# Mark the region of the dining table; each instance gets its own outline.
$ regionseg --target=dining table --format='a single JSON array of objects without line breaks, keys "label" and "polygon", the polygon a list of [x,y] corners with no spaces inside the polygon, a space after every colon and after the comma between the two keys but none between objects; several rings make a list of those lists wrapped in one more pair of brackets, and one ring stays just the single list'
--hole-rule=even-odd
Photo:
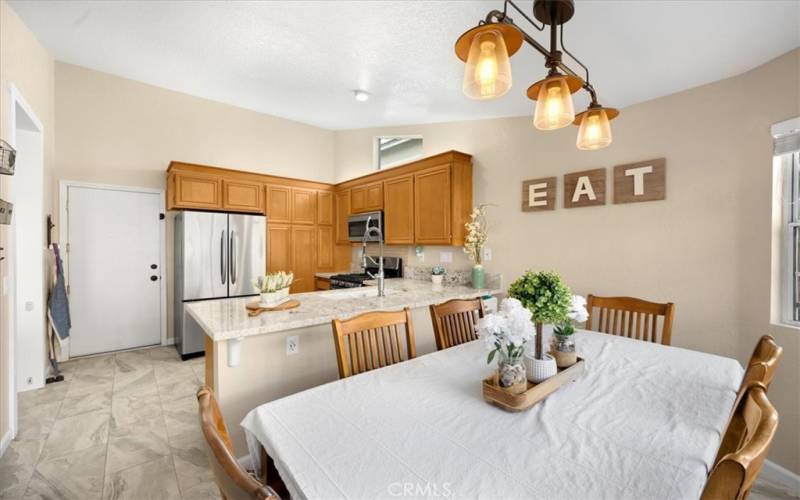
[{"label": "dining table", "polygon": [[552,499],[699,499],[730,415],[744,370],[736,360],[711,354],[579,329],[574,335],[579,356],[586,361],[583,374],[526,411],[510,412],[484,401],[480,384],[497,368],[488,364],[484,341],[477,340],[306,390],[256,407],[242,420],[252,461],[258,461],[262,447],[273,461],[292,498],[326,499],[423,498]]}]

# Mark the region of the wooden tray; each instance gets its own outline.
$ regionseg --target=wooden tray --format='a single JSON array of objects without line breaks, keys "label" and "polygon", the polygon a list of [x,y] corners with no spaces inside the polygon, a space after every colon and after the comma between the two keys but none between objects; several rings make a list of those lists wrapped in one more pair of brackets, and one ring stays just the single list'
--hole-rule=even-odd
[{"label": "wooden tray", "polygon": [[538,384],[527,381],[527,391],[519,394],[513,394],[500,387],[497,383],[497,374],[493,375],[482,382],[482,394],[486,401],[503,409],[515,412],[527,410],[563,386],[575,380],[583,374],[585,366],[585,361],[579,357],[577,362],[568,368],[560,369],[556,375]]},{"label": "wooden tray", "polygon": [[250,302],[245,306],[248,310],[248,315],[252,317],[257,316],[263,312],[278,311],[286,310],[295,308],[299,306],[301,302],[291,299],[276,306],[264,308],[259,306],[259,301],[254,301]]}]

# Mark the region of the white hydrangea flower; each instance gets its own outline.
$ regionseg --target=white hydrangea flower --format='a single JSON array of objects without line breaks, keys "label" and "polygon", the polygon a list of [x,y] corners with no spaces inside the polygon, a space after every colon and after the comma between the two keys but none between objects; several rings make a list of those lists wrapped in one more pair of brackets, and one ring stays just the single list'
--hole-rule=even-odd
[{"label": "white hydrangea flower", "polygon": [[567,315],[570,319],[578,323],[582,323],[588,320],[588,312],[586,308],[587,303],[585,298],[581,296],[577,295],[573,295],[571,302],[570,309]]}]

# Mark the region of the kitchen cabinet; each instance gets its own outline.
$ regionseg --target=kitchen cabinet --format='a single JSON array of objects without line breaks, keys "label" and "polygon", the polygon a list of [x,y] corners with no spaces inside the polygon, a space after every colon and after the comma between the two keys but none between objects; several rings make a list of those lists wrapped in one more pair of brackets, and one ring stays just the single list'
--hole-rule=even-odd
[{"label": "kitchen cabinet", "polygon": [[333,271],[334,267],[334,231],[332,226],[323,226],[321,225],[316,227],[316,270],[324,272],[327,271]]},{"label": "kitchen cabinet", "polygon": [[266,190],[267,205],[266,206],[266,212],[268,224],[275,223],[291,223],[291,210],[290,206],[291,200],[291,188],[286,186],[276,185],[267,185]]},{"label": "kitchen cabinet", "polygon": [[282,271],[292,271],[292,237],[291,226],[271,223],[268,223],[267,229],[268,267],[267,271],[271,273]]},{"label": "kitchen cabinet", "polygon": [[315,280],[315,289],[318,291],[327,290],[331,289],[331,286],[330,279],[326,278],[316,277]]},{"label": "kitchen cabinet", "polygon": [[317,223],[321,225],[332,225],[334,221],[334,197],[332,191],[317,191]]},{"label": "kitchen cabinet", "polygon": [[201,209],[222,209],[222,181],[220,177],[209,175],[190,173],[176,173],[172,178],[173,196],[167,198],[170,202],[168,208],[173,209],[178,208]]},{"label": "kitchen cabinet", "polygon": [[314,291],[315,287],[315,227],[308,225],[291,225],[291,246],[292,264],[291,269],[294,274],[294,281],[290,289],[290,293],[298,293]]},{"label": "kitchen cabinet", "polygon": [[245,212],[264,213],[263,192],[263,185],[259,183],[235,180],[236,181],[223,180],[223,207],[227,210],[241,212]]},{"label": "kitchen cabinet", "polygon": [[294,224],[314,224],[317,209],[316,204],[317,193],[314,190],[298,188],[291,188],[291,222]]},{"label": "kitchen cabinet", "polygon": [[351,188],[351,213],[360,213],[364,212],[377,211],[383,208],[383,182],[375,182]]},{"label": "kitchen cabinet", "polygon": [[430,168],[414,174],[414,239],[417,244],[437,244],[446,245],[451,244],[451,212],[450,208],[451,198],[451,173],[449,164]]},{"label": "kitchen cabinet", "polygon": [[344,244],[349,243],[348,222],[348,218],[351,213],[350,205],[351,201],[351,191],[349,190],[341,191],[335,193],[336,222],[335,235],[337,244]]},{"label": "kitchen cabinet", "polygon": [[415,212],[414,199],[414,175],[406,175],[387,180],[383,183],[384,205],[385,244],[404,244],[409,245],[414,243],[415,236],[414,231],[414,216]]}]

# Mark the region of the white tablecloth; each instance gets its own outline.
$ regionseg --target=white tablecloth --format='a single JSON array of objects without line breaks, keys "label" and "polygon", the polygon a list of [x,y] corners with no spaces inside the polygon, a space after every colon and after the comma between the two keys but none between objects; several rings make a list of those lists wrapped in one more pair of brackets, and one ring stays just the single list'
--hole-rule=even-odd
[{"label": "white tablecloth", "polygon": [[715,455],[744,370],[732,359],[581,330],[576,335],[579,354],[586,359],[586,374],[526,412],[508,413],[483,401],[479,381],[490,373],[482,342],[475,342],[420,357],[414,360],[324,385],[252,409],[242,422],[252,454],[261,442],[275,464],[294,498],[353,499],[410,497],[584,499],[698,499]]}]

